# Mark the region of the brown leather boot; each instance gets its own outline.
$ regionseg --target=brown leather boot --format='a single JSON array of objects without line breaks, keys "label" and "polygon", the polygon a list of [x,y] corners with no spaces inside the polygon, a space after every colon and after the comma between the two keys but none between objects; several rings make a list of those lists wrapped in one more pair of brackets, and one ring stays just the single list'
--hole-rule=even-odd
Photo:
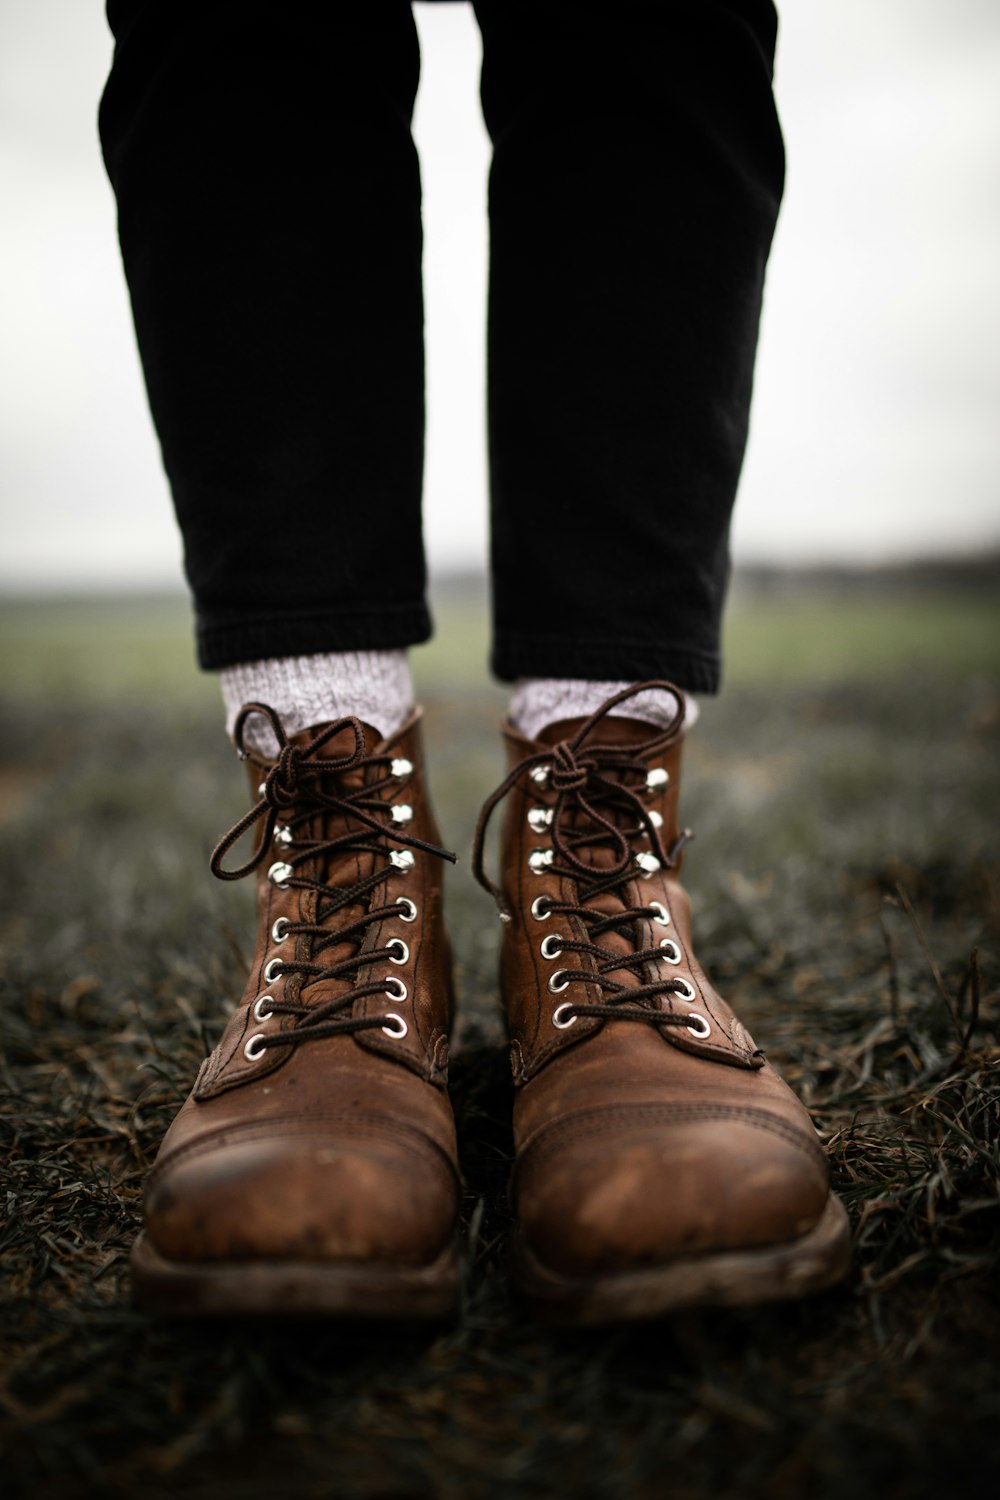
[{"label": "brown leather boot", "polygon": [[[484,808],[477,840],[476,873],[498,898],[507,921],[501,975],[516,1087],[514,1117],[516,1157],[511,1190],[518,1221],[513,1250],[516,1281],[540,1309],[556,1319],[588,1323],[647,1317],[684,1305],[750,1303],[799,1296],[838,1281],[847,1267],[850,1231],[842,1204],[829,1190],[827,1164],[810,1117],[709,982],[692,953],[689,899],[677,879],[686,835],[677,828],[677,803],[683,708],[666,732],[630,719],[605,717],[610,707],[644,688],[673,688],[664,682],[642,684],[611,699],[590,719],[551,726],[536,743],[505,727],[513,770]],[[483,833],[492,808],[509,793],[502,843],[502,893],[482,874]]]},{"label": "brown leather boot", "polygon": [[[453,1119],[446,1088],[451,1001],[450,960],[442,918],[440,857],[454,858],[440,848],[421,767],[418,713],[385,742],[352,718],[287,739],[272,709],[249,704],[236,725],[238,749],[247,717],[256,712],[269,718],[282,749],[276,763],[247,755],[255,805],[214,851],[212,870],[230,880],[258,868],[258,937],[250,979],[234,1016],[164,1140],[145,1189],[146,1230],[135,1245],[131,1261],[135,1293],[146,1305],[181,1314],[313,1311],[367,1318],[437,1317],[452,1309],[457,1287],[455,1240],[459,1187]],[[239,870],[225,871],[222,860],[237,839],[260,821],[264,826],[255,855]]]}]

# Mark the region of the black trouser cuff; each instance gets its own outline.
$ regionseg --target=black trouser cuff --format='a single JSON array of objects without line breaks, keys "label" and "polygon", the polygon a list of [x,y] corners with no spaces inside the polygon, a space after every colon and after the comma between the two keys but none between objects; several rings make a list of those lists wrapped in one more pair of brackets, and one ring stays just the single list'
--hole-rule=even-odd
[{"label": "black trouser cuff", "polygon": [[196,629],[199,666],[205,669],[218,669],[246,662],[286,656],[331,652],[402,649],[428,640],[432,632],[431,616],[425,604],[393,608],[382,605],[366,615],[354,609],[348,617],[329,610],[297,613],[280,613],[248,617],[199,612]]},{"label": "black trouser cuff", "polygon": [[511,682],[521,677],[573,678],[633,682],[664,677],[690,693],[715,694],[720,686],[720,660],[719,653],[624,641],[592,641],[503,633],[497,635],[491,659],[492,671],[502,681]]}]

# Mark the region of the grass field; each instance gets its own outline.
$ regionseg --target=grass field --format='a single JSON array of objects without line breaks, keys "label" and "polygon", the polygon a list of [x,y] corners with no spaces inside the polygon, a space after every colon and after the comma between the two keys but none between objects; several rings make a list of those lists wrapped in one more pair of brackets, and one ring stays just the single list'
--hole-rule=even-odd
[{"label": "grass field", "polygon": [[[889,598],[866,588],[815,586],[794,575],[782,587],[752,587],[737,581],[725,623],[726,686],[869,680],[910,669],[918,674],[996,674],[1000,668],[1000,597],[983,589],[896,587]],[[154,691],[181,703],[217,703],[214,679],[194,673],[189,606],[180,596],[148,598],[0,600],[0,690],[16,700],[67,698],[76,703],[146,700]],[[486,687],[487,611],[484,587],[464,579],[459,586],[443,583],[433,604],[438,627],[434,641],[414,652],[416,672],[426,692],[457,686],[477,692]]]},{"label": "grass field", "polygon": [[853,1270],[846,1285],[804,1304],[735,1313],[694,1312],[649,1327],[570,1335],[538,1327],[512,1295],[506,1269],[509,1077],[496,998],[497,921],[468,872],[468,844],[478,805],[502,774],[495,724],[504,694],[484,681],[485,609],[470,591],[440,593],[438,642],[415,654],[441,824],[463,859],[448,889],[463,1019],[452,1089],[462,1137],[469,1242],[462,1317],[432,1332],[330,1325],[198,1326],[155,1323],[129,1306],[126,1269],[147,1164],[244,981],[250,893],[211,881],[207,851],[241,809],[241,775],[221,734],[215,685],[194,673],[185,606],[172,601],[0,603],[2,748],[0,759],[0,952],[3,1256],[0,1411],[4,1493],[14,1496],[334,1496],[360,1500],[571,1495],[616,1500],[759,1495],[859,1500],[967,1489],[1000,1458],[997,1287],[1000,1240],[1000,1082],[997,1028],[1000,606],[985,593],[913,587],[891,593],[801,586],[736,593],[728,629],[727,692],[706,706],[689,745],[684,819],[698,834],[687,868],[703,962],[813,1112],[856,1232]]}]

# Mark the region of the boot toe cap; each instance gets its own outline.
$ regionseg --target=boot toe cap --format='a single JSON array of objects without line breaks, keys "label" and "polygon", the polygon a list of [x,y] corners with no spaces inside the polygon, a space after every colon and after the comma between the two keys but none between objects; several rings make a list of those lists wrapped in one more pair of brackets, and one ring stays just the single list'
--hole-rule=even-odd
[{"label": "boot toe cap", "polygon": [[601,1132],[590,1119],[585,1130],[560,1132],[558,1143],[541,1137],[525,1156],[517,1183],[518,1213],[525,1238],[539,1259],[567,1276],[632,1269],[715,1252],[786,1244],[802,1237],[819,1221],[828,1198],[828,1170],[816,1143],[796,1133],[744,1121],[708,1119],[666,1124],[637,1119],[630,1128],[618,1118]]},{"label": "boot toe cap", "polygon": [[257,1138],[206,1140],[157,1166],[146,1190],[147,1234],[162,1256],[182,1262],[236,1260],[361,1261],[408,1265],[427,1264],[444,1248],[453,1232],[457,1209],[457,1188],[452,1171],[429,1142],[424,1149],[392,1140],[280,1135],[263,1140]]}]

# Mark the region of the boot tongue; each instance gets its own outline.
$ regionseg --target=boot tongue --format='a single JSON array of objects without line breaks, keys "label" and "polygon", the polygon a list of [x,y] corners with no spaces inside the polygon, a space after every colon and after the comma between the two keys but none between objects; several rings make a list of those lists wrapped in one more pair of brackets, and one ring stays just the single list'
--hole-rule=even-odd
[{"label": "boot tongue", "polygon": [[[354,751],[355,741],[353,726],[346,726],[341,732],[333,736],[316,750],[317,760],[337,760],[350,755]],[[324,790],[344,792],[350,790],[356,790],[363,785],[366,778],[366,767],[359,765],[348,770],[332,773],[321,782]],[[308,753],[329,726],[323,725],[308,728],[291,737],[290,743],[298,750]],[[377,752],[383,742],[379,731],[372,726],[359,720],[363,738],[361,753],[365,758]],[[336,789],[322,784],[335,778]]]},{"label": "boot tongue", "polygon": [[[347,849],[305,862],[300,868],[303,875],[332,888],[349,888],[374,871],[378,861],[387,859],[387,854]],[[296,826],[296,840],[329,841],[353,834],[366,843],[377,842],[379,836],[345,811],[316,806],[308,821]],[[306,764],[312,786],[331,797],[341,797],[359,790],[373,775],[372,767],[363,764],[313,777],[311,759]],[[326,761],[349,757],[355,749],[354,727],[348,724],[342,731],[321,744],[315,752],[317,760]],[[357,901],[339,908],[330,920],[333,928],[345,926],[362,916],[369,906],[372,897],[368,893]],[[348,958],[357,950],[355,940],[349,939],[343,943],[321,947],[316,960],[330,966]],[[329,726],[318,724],[289,737],[289,743],[301,753],[308,754]],[[376,728],[359,720],[364,737],[363,756],[367,758],[381,749],[383,738]],[[330,898],[316,897],[321,912]]]},{"label": "boot tongue", "polygon": [[[609,714],[594,725],[589,732],[581,748],[581,753],[585,753],[588,744],[616,744],[625,748],[650,741],[660,732],[656,726],[643,720]],[[544,727],[537,736],[539,745],[550,747],[564,740],[570,740],[576,735],[587,721],[584,716],[557,721]]]},{"label": "boot tongue", "polygon": [[[593,726],[575,753],[585,758],[590,745],[613,746],[625,750],[648,743],[660,733],[657,726],[638,719],[608,715]],[[549,747],[573,738],[587,721],[580,717],[556,722],[545,727],[538,735],[538,744]],[[592,866],[596,874],[611,867],[616,861],[616,852],[606,845],[596,845],[578,850],[579,856]],[[601,946],[625,959],[635,951],[635,945],[625,933],[612,930],[601,934],[594,939]],[[618,891],[609,891],[585,900],[586,907],[609,916],[615,915],[627,909]],[[631,970],[623,968],[611,971],[611,977],[630,988],[640,986],[642,978]],[[579,812],[571,820],[570,827],[582,827],[587,820]],[[664,744],[669,738],[664,733]]]},{"label": "boot tongue", "polygon": [[[609,715],[595,724],[574,752],[578,759],[586,759],[589,750],[597,746],[619,748],[627,753],[631,748],[647,744],[658,735],[657,727],[645,721]],[[572,740],[586,722],[583,717],[559,721],[544,728],[538,736],[538,744],[552,747],[564,741]],[[607,845],[596,844],[593,848],[588,848],[581,856],[597,870],[610,868],[618,858],[616,851]],[[590,819],[578,811],[570,816],[569,827],[593,826]],[[613,780],[617,779],[613,766],[603,768],[603,773]],[[617,910],[620,905],[613,897],[609,897]]]}]

